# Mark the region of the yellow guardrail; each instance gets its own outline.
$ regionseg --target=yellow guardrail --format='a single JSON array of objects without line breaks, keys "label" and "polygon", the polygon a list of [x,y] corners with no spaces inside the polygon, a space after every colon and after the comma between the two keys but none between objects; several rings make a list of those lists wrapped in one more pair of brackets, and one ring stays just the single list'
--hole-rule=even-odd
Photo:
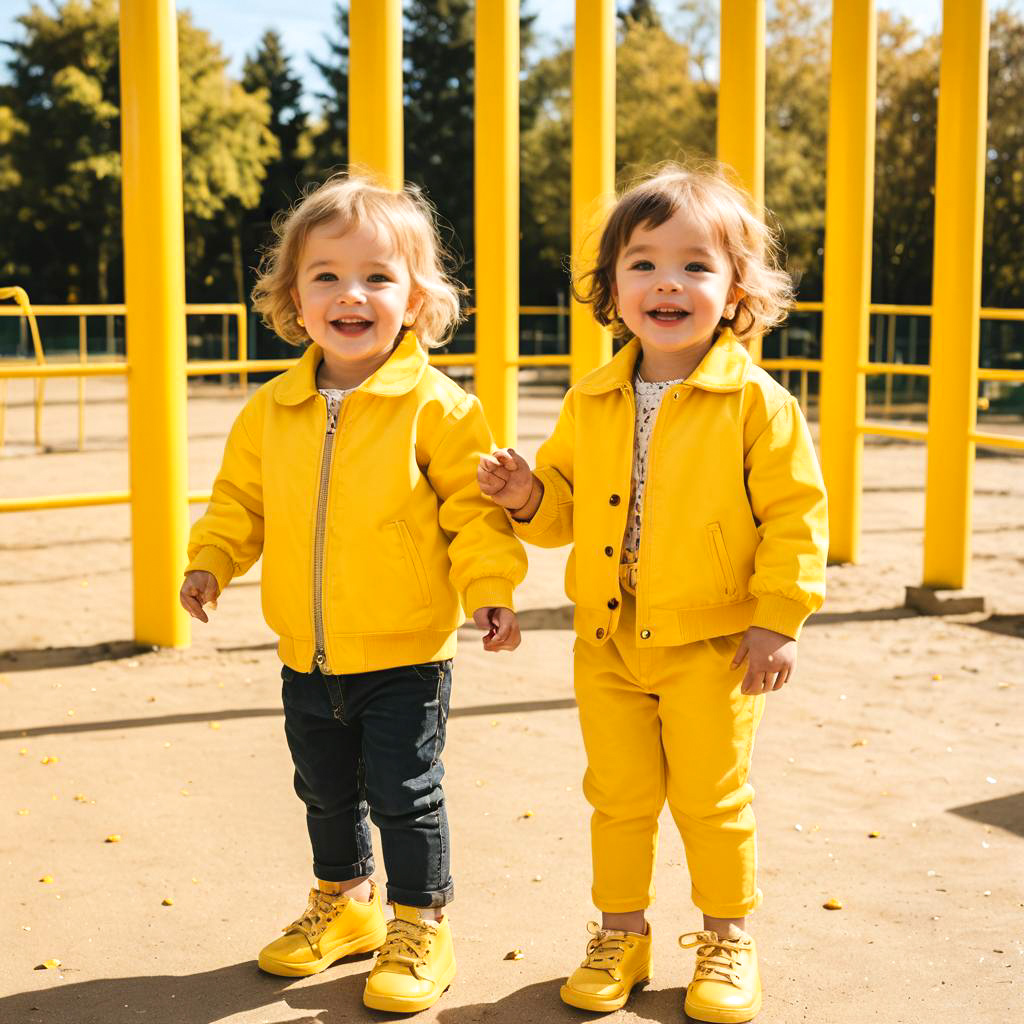
[{"label": "yellow guardrail", "polygon": [[[91,316],[125,316],[125,304],[43,304],[32,306],[23,287],[0,287],[0,300],[13,299],[17,306],[0,306],[0,316],[25,318],[29,325],[33,343],[35,361],[15,360],[0,363],[0,452],[4,446],[7,379],[36,379],[34,444],[42,448],[42,417],[45,379],[55,377],[78,377],[78,450],[84,450],[85,434],[85,378],[103,376],[127,376],[128,365],[125,361],[88,364],[86,319]],[[222,315],[222,360],[214,362],[194,362],[186,371],[189,376],[224,374],[238,372],[242,390],[247,387],[249,373],[261,369],[277,369],[281,364],[277,361],[261,361],[265,367],[248,360],[246,306],[236,303],[194,303],[185,305],[185,315]],[[38,330],[37,317],[78,317],[79,363],[48,363]],[[238,360],[229,360],[230,336],[228,324],[231,317],[235,318],[238,343]],[[217,370],[208,370],[214,364]]]},{"label": "yellow guardrail", "polygon": [[[51,377],[78,377],[81,385],[85,377],[128,375],[128,362],[86,363],[84,320],[89,315],[124,315],[125,305],[31,306],[23,289],[0,289],[0,298],[14,298],[19,307],[0,307],[0,315],[27,317],[31,326],[36,361],[0,363],[0,385],[6,386],[6,379],[37,379],[36,442],[40,443],[41,383]],[[237,304],[188,304],[185,313],[197,315],[218,314],[237,317],[240,358],[228,359],[228,331],[223,332],[224,359],[195,361],[185,366],[188,377],[238,374],[244,387],[249,373],[282,371],[296,364],[297,359],[248,359],[244,306]],[[78,316],[80,328],[80,363],[46,363],[35,316]],[[889,362],[861,362],[857,373],[869,375],[930,377],[931,367],[924,364],[908,364],[893,362],[893,318],[902,315],[931,316],[932,306],[885,304],[870,304],[869,312],[889,316],[888,344]],[[9,512],[130,503],[129,490],[103,493],[0,499],[0,513]],[[760,360],[765,369],[799,374],[798,398],[806,412],[810,374],[823,372],[825,360],[784,355]],[[913,441],[927,441],[927,427],[911,427],[865,421],[857,424],[857,433]],[[1024,451],[1024,438],[976,430],[969,439],[978,444]],[[571,366],[570,354],[554,355],[520,355],[512,364],[517,367]],[[476,353],[461,354],[432,354],[429,361],[436,366],[477,366]],[[980,369],[978,380],[1024,382],[1024,370]],[[1024,310],[984,308],[979,311],[982,320],[1024,321]],[[519,314],[568,316],[569,308],[564,306],[522,306]],[[84,391],[79,387],[79,448],[84,439]],[[823,302],[797,302],[797,312],[823,312]],[[209,501],[209,492],[189,492],[188,499],[192,504]],[[3,394],[0,390],[0,447],[3,442]],[[891,405],[891,390],[887,388],[886,409]]]}]

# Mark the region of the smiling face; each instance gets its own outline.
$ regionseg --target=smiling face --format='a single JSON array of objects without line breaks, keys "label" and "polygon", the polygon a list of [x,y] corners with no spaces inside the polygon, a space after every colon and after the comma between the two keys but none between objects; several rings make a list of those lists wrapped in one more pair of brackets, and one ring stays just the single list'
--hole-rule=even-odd
[{"label": "smiling face", "polygon": [[355,387],[386,361],[405,326],[411,325],[423,301],[414,293],[408,267],[386,230],[370,222],[348,227],[337,221],[318,225],[309,231],[302,249],[292,299],[311,339],[323,349],[324,357],[319,380],[320,386]]},{"label": "smiling face", "polygon": [[616,260],[613,294],[621,318],[643,346],[645,365],[674,368],[682,376],[688,376],[710,347],[726,306],[739,298],[739,289],[733,287],[733,273],[727,253],[709,228],[680,208],[658,227],[636,226]]}]

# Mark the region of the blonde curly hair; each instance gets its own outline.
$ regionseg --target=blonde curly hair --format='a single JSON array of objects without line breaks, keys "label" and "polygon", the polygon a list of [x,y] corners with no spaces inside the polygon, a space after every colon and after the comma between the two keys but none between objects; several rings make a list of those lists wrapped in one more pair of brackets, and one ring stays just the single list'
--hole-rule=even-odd
[{"label": "blonde curly hair", "polygon": [[614,298],[615,268],[619,255],[638,226],[657,228],[681,209],[708,228],[729,258],[734,286],[744,291],[731,318],[722,317],[715,336],[728,326],[743,344],[782,322],[793,304],[794,292],[791,277],[781,268],[782,254],[779,228],[758,210],[748,192],[731,181],[726,166],[715,162],[688,167],[674,162],[660,164],[635,180],[623,191],[604,224],[594,264],[573,274],[572,291],[577,300],[590,305],[596,321],[610,327],[616,340],[628,340],[633,334],[618,315]]},{"label": "blonde curly hair", "polygon": [[261,314],[264,323],[290,344],[304,346],[311,338],[297,322],[298,313],[292,297],[303,247],[311,229],[321,224],[339,222],[341,233],[367,220],[383,227],[408,265],[412,292],[424,298],[412,329],[427,348],[444,345],[462,318],[460,299],[466,289],[447,272],[452,261],[439,236],[435,209],[418,187],[407,183],[402,191],[392,191],[364,172],[350,169],[309,188],[297,203],[274,218],[275,241],[262,255],[252,296],[253,308]]}]

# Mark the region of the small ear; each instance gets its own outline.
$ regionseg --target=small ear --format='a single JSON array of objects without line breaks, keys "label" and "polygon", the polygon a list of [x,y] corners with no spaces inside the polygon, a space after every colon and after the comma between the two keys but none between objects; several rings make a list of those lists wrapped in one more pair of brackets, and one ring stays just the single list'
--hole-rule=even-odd
[{"label": "small ear", "polygon": [[403,320],[404,326],[412,326],[419,315],[425,301],[425,297],[422,292],[411,294]]},{"label": "small ear", "polygon": [[292,299],[297,315],[301,316],[302,312],[300,299],[298,289],[293,286],[289,289],[289,293]]},{"label": "small ear", "polygon": [[747,294],[742,288],[737,285],[733,285],[730,289],[729,295],[728,304],[735,305],[739,303]]}]

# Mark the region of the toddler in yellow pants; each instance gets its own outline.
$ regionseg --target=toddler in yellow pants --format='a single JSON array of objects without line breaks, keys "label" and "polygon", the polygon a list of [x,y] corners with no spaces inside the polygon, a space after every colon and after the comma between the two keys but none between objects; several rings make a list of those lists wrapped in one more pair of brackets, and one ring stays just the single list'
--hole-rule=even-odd
[{"label": "toddler in yellow pants", "polygon": [[565,588],[575,604],[575,687],[588,763],[584,786],[592,813],[593,897],[603,924],[591,924],[586,956],[561,989],[563,1001],[599,1013],[623,1006],[634,985],[651,977],[651,932],[644,913],[652,900],[658,818],[666,799],[684,842],[695,904],[703,912],[703,929],[680,937],[681,946],[697,948],[697,966],[684,1003],[689,1018],[713,1022],[749,1021],[762,1005],[756,949],[745,919],[759,904],[755,826],[748,777],[752,747],[766,696],[792,677],[800,628],[823,601],[828,527],[823,483],[806,423],[794,398],[751,360],[746,344],[783,320],[793,297],[790,279],[779,267],[777,237],[748,195],[731,183],[723,169],[665,165],[623,193],[604,226],[595,263],[574,277],[574,293],[623,344],[611,360],[580,380],[567,394],[554,433],[538,451],[536,472],[512,448],[482,458],[477,476],[482,491],[507,510],[518,537],[546,547],[572,543]]}]

